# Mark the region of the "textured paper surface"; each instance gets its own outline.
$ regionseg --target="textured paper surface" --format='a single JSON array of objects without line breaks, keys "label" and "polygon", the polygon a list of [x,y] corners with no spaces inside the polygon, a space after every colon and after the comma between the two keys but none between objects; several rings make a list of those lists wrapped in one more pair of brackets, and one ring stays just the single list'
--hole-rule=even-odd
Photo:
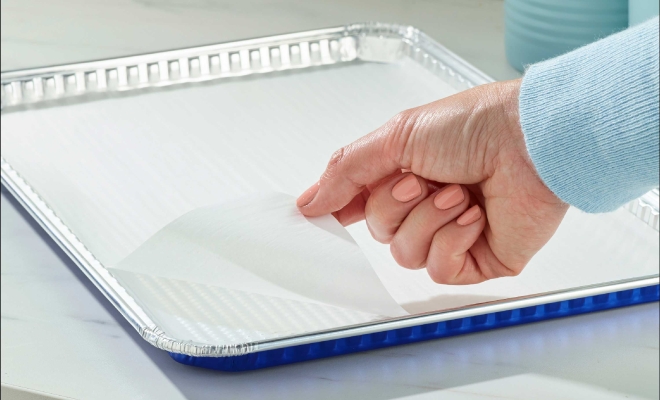
[{"label": "textured paper surface", "polygon": [[[173,221],[199,208],[229,202],[254,193],[279,191],[295,197],[317,180],[333,152],[379,126],[400,111],[455,93],[454,89],[409,59],[396,64],[355,64],[189,86],[140,94],[134,93],[91,102],[2,114],[2,154],[105,266],[116,266]],[[348,228],[390,296],[409,313],[429,312],[488,301],[659,273],[658,233],[623,209],[611,214],[587,215],[572,208],[553,239],[543,248],[519,277],[495,280],[472,286],[446,286],[433,283],[424,270],[410,271],[397,266],[387,247],[373,240],[363,222]],[[133,293],[141,293],[140,303],[170,335],[215,343],[229,343],[330,329],[381,318],[372,313],[331,305],[287,289],[288,297],[228,288],[210,279],[207,271],[195,270],[185,276],[164,274],[160,271],[133,271],[112,269],[124,286]]]},{"label": "textured paper surface", "polygon": [[204,343],[236,343],[280,337],[373,321],[407,314],[388,293],[353,238],[332,216],[306,218],[296,209],[294,196],[273,192],[264,192],[246,196],[236,200],[198,208],[183,215],[163,228],[110,270],[168,334],[183,340],[192,340]]},{"label": "textured paper surface", "polygon": [[331,216],[306,219],[297,209],[294,197],[275,192],[265,192],[244,197],[235,201],[199,208],[183,215],[162,229],[111,269],[194,282],[229,289],[292,300],[325,304],[382,316],[400,316],[406,314],[387,292],[360,249],[348,232]]},{"label": "textured paper surface", "polygon": [[380,126],[399,111],[426,103],[456,92],[451,87],[411,60],[397,64],[358,64],[275,74],[174,88],[156,92],[132,93],[98,101],[20,112],[2,114],[2,154],[37,190],[102,263],[113,266],[171,221],[196,208],[231,200],[251,193],[273,191],[296,195],[309,187],[320,175],[334,151]]}]

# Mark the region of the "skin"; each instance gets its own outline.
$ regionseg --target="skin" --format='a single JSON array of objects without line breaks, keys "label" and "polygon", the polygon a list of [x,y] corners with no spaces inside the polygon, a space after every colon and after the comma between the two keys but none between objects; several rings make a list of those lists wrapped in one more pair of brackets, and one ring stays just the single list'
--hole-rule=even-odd
[{"label": "skin", "polygon": [[[392,255],[401,266],[412,269],[426,268],[434,282],[445,284],[472,284],[495,278],[519,274],[532,257],[553,235],[568,209],[545,185],[538,176],[527,152],[519,121],[518,108],[519,80],[483,85],[423,106],[401,112],[380,128],[335,152],[320,179],[298,199],[298,207],[304,215],[312,217],[332,213],[344,226],[365,219],[374,239],[389,244]],[[461,203],[446,210],[434,206],[434,199],[440,189],[450,183],[460,184],[465,198]],[[411,173],[415,176],[421,187],[421,194],[412,200],[400,202],[391,195],[394,185]],[[474,205],[479,206],[480,218],[467,224],[459,224],[461,215]]]}]

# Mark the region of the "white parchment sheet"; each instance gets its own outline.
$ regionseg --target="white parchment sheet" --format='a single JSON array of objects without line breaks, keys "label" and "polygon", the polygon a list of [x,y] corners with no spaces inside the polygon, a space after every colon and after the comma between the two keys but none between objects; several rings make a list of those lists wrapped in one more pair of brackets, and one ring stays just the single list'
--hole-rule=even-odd
[{"label": "white parchment sheet", "polygon": [[21,174],[86,246],[105,265],[169,335],[184,340],[228,344],[293,335],[382,319],[407,313],[429,312],[488,301],[658,273],[659,258],[658,233],[624,210],[602,215],[587,215],[572,208],[553,239],[518,277],[499,279],[472,286],[449,286],[433,284],[424,270],[410,271],[396,265],[387,247],[372,240],[363,222],[344,229],[328,216],[313,222],[295,213],[294,198],[318,179],[332,152],[380,126],[398,112],[455,93],[450,86],[409,59],[396,64],[360,63],[178,87],[160,91],[134,92],[93,101],[2,113],[2,156]]},{"label": "white parchment sheet", "polygon": [[[201,328],[181,330],[177,319],[195,315],[186,325],[210,324],[215,327],[222,326],[225,335],[232,330],[250,330],[250,336],[265,338],[283,331],[295,332],[292,328],[304,324],[306,330],[331,329],[338,323],[346,324],[407,315],[386,290],[359,247],[347,231],[331,215],[307,219],[297,210],[294,197],[276,192],[264,192],[246,196],[233,201],[198,208],[185,214],[163,228],[110,270],[126,286],[155,314],[170,334],[196,340],[212,340],[221,338],[205,337]],[[162,294],[168,292],[170,299],[163,301]],[[232,308],[243,316],[231,316]],[[330,319],[325,314],[338,314]],[[206,291],[208,297],[201,296]]]}]

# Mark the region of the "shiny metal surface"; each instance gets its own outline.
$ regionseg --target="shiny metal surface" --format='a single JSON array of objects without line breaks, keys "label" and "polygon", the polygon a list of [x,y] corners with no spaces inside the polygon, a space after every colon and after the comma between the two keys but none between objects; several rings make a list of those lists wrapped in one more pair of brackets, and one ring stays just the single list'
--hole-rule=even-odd
[{"label": "shiny metal surface", "polygon": [[2,72],[2,106],[7,110],[16,106],[96,93],[104,93],[204,81],[300,68],[314,67],[360,60],[364,61],[387,62],[406,56],[410,56],[431,70],[445,77],[460,90],[491,81],[488,77],[415,28],[381,23],[369,23],[261,38],[186,49],[69,65]]},{"label": "shiny metal surface", "polygon": [[[489,78],[414,28],[375,23],[354,25],[145,55],[70,65],[2,73],[2,95],[3,113],[39,105],[56,105],[58,101],[74,97],[85,99],[114,92],[183,84],[298,68],[304,68],[359,61],[372,62],[389,62],[408,56],[439,76],[459,90],[489,82]],[[85,246],[57,216],[12,166],[2,159],[2,183],[13,193],[131,324],[148,342],[164,350],[196,356],[229,356],[423,324],[570,299],[657,284],[659,280],[657,275],[493,302],[435,313],[424,314],[303,335],[232,345],[210,345],[168,337]],[[655,190],[627,207],[648,225],[658,230],[657,194]]]}]

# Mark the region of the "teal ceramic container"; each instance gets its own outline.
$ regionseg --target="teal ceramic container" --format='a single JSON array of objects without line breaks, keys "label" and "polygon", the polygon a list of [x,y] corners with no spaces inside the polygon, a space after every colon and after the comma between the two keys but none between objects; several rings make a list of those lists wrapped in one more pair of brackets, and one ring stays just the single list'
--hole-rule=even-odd
[{"label": "teal ceramic container", "polygon": [[527,65],[557,56],[628,27],[628,0],[505,0],[505,43],[507,59],[512,66],[522,72]]},{"label": "teal ceramic container", "polygon": [[657,0],[629,0],[629,26],[636,25],[656,16],[659,15],[660,9],[660,2]]}]

